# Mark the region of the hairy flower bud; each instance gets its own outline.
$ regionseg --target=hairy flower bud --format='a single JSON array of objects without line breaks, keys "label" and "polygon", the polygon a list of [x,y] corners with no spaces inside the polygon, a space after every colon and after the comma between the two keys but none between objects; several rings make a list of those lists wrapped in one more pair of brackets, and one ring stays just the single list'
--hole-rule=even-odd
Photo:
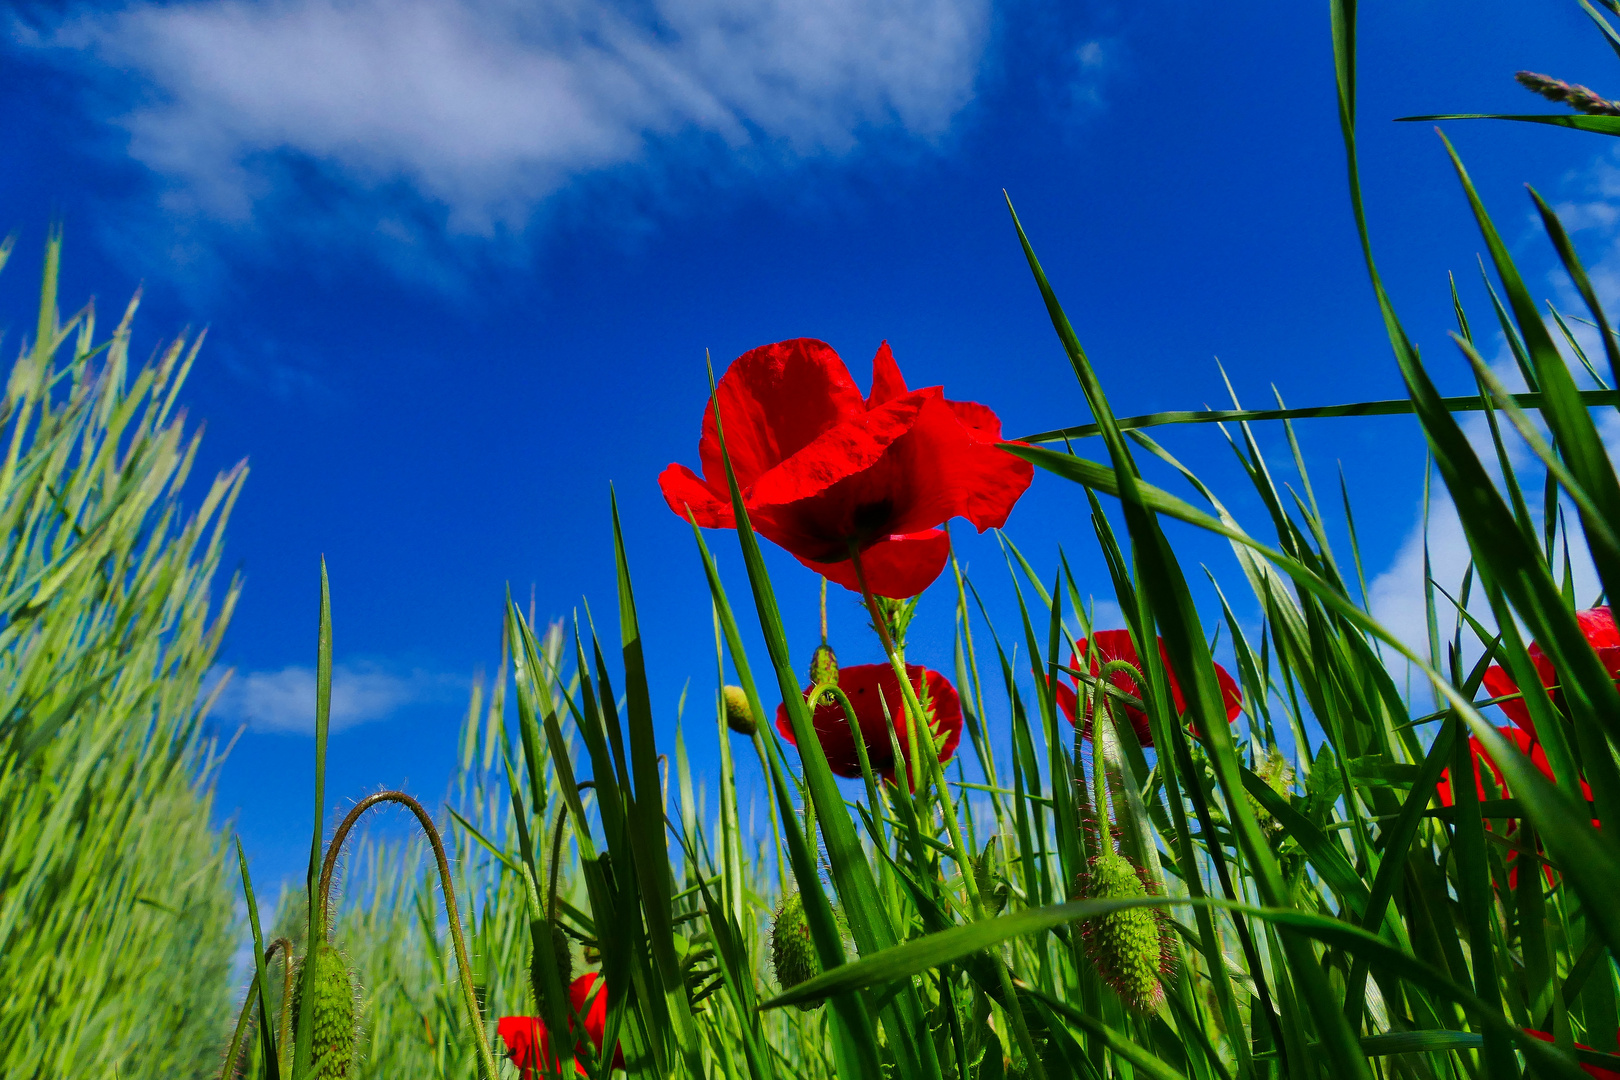
[{"label": "hairy flower bud", "polygon": [[[1163,1001],[1163,990],[1159,976],[1169,970],[1170,951],[1160,908],[1138,907],[1116,911],[1087,920],[1081,925],[1087,953],[1103,981],[1134,1011],[1145,1013],[1155,1012]],[[1122,854],[1108,853],[1093,858],[1081,891],[1086,900],[1122,900],[1142,898],[1152,895],[1136,866]]]},{"label": "hairy flower bud", "polygon": [[831,647],[824,643],[815,648],[810,667],[810,682],[812,686],[824,684],[838,685],[839,677],[839,668],[835,654]]},{"label": "hairy flower bud", "polygon": [[741,686],[727,685],[723,687],[722,695],[728,727],[735,733],[750,737],[754,735],[758,725],[745,690]]},{"label": "hairy flower bud", "polygon": [[[802,895],[796,891],[782,897],[774,916],[771,937],[773,962],[777,980],[784,991],[820,973],[821,967],[804,911]],[[819,1006],[820,1001],[801,1003],[798,1008],[808,1011]]]},{"label": "hairy flower bud", "polygon": [[340,1080],[346,1076],[352,1062],[357,1023],[357,984],[342,954],[329,942],[321,941],[301,963],[291,1007],[295,1038],[304,987],[304,966],[310,964],[312,1028],[311,1049],[312,1074],[315,1080]]}]

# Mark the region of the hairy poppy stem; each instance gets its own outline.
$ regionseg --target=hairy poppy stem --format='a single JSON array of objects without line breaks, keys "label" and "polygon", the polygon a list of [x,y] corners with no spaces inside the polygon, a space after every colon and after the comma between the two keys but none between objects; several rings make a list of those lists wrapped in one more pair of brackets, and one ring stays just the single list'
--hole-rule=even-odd
[{"label": "hairy poppy stem", "polygon": [[[251,981],[225,1057],[221,1076],[222,1080],[230,1080],[235,1076],[251,1015],[251,1007],[257,998],[258,986],[258,974],[256,969]],[[283,937],[272,941],[265,951],[266,965],[279,950],[284,958],[285,984],[280,1015],[285,1018],[287,1011],[287,1003],[291,995],[292,947],[290,941]],[[278,1039],[278,1049],[286,1040],[284,1021],[280,1026],[282,1032]]]},{"label": "hairy poppy stem", "polygon": [[439,833],[426,811],[416,799],[401,791],[383,791],[369,796],[357,803],[339,825],[328,848],[323,864],[318,890],[324,910],[328,910],[333,873],[337,856],[348,835],[363,814],[373,806],[386,802],[402,805],[411,811],[426,835],[434,852],[446,905],[449,926],[457,959],[459,980],[470,1023],[476,1037],[481,1065],[488,1080],[496,1080],[498,1069],[487,1036],[474,989],[470,961],[460,921],[448,859]]},{"label": "hairy poppy stem", "polygon": [[[858,547],[851,544],[851,559],[861,593],[899,683],[911,721],[908,757],[917,757],[919,727],[926,736],[931,777],[937,781],[944,807],[944,816],[953,849],[953,858],[959,866],[975,919],[984,920],[987,915],[977,883],[974,865],[966,854],[954,808],[937,754],[932,724],[913,691],[904,662],[897,649],[868,584]],[[1046,1074],[1016,996],[1006,965],[997,956],[994,965],[1006,1005],[1004,1009],[1036,1080],[1046,1080]],[[908,785],[913,783],[911,762],[901,762],[907,766]]]}]

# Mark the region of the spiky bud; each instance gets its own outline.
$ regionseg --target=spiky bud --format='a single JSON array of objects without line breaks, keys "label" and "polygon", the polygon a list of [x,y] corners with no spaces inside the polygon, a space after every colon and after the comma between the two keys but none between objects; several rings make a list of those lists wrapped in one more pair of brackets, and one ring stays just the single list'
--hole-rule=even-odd
[{"label": "spiky bud", "polygon": [[[821,967],[804,910],[802,894],[793,892],[783,896],[774,915],[771,937],[773,962],[777,980],[784,991],[820,973]],[[806,1011],[819,1007],[820,1001],[801,1003],[798,1007]]]},{"label": "spiky bud", "polygon": [[728,727],[735,733],[749,737],[754,736],[758,725],[746,692],[741,686],[727,685],[723,687],[722,695]]},{"label": "spiky bud", "polygon": [[[566,993],[572,981],[572,954],[568,935],[558,923],[548,920],[552,948],[559,986]],[[542,1016],[548,1015],[545,1002],[541,1000],[544,983],[538,963],[538,956],[532,955],[530,969],[531,981]]]},{"label": "spiky bud", "polygon": [[835,653],[829,645],[823,643],[814,650],[810,667],[810,685],[827,684],[837,686],[839,679],[839,669]]},{"label": "spiky bud", "polygon": [[300,964],[291,1006],[293,1031],[296,1036],[304,988],[304,965],[310,964],[312,1028],[311,1049],[312,1074],[315,1080],[340,1080],[346,1076],[352,1062],[357,1024],[357,984],[342,954],[331,943],[323,941]]},{"label": "spiky bud", "polygon": [[[1081,926],[1087,953],[1103,981],[1118,994],[1127,1007],[1144,1014],[1156,1011],[1164,999],[1159,976],[1169,970],[1170,949],[1160,908],[1138,907],[1120,910],[1086,920]],[[1137,867],[1126,856],[1109,852],[1092,859],[1081,892],[1088,900],[1122,900],[1144,898],[1153,894]]]}]

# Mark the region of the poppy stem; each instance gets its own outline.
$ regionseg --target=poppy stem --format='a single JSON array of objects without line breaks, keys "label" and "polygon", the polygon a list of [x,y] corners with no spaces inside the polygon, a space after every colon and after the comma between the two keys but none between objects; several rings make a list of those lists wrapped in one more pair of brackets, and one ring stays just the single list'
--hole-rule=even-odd
[{"label": "poppy stem", "polygon": [[323,905],[323,912],[329,912],[330,893],[336,859],[348,835],[363,814],[378,803],[391,802],[404,806],[414,815],[433,849],[446,907],[447,919],[457,960],[459,980],[470,1025],[474,1031],[480,1063],[488,1080],[496,1080],[498,1070],[475,993],[473,976],[456,900],[450,866],[441,837],[430,816],[417,800],[401,791],[384,791],[366,797],[354,806],[335,831],[323,862],[317,893]]},{"label": "poppy stem", "polygon": [[[920,732],[926,740],[927,750],[913,737],[908,738],[901,764],[906,767],[908,783],[915,791],[917,770],[925,766],[929,776],[938,786],[953,860],[957,863],[974,917],[979,921],[988,917],[978,885],[975,867],[968,854],[934,741],[933,724],[917,698],[903,659],[897,649],[866,579],[858,548],[851,544],[851,557],[858,584],[892,668],[897,676],[908,714],[908,732],[913,736]],[[1014,989],[1008,969],[998,957],[994,964],[1004,998],[1004,1012],[1037,1080],[1046,1080],[1046,1074]]]},{"label": "poppy stem", "polygon": [[820,631],[821,643],[824,647],[828,642],[827,593],[828,581],[827,577],[822,577],[820,589]]}]

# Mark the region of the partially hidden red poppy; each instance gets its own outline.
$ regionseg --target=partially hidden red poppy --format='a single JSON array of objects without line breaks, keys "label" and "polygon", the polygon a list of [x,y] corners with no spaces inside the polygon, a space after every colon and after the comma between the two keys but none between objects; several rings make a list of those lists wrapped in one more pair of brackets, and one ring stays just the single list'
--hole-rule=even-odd
[{"label": "partially hidden red poppy", "polygon": [[[1584,636],[1596,653],[1610,676],[1620,681],[1620,630],[1616,627],[1610,607],[1602,606],[1577,613],[1577,619]],[[1492,665],[1485,673],[1483,683],[1491,698],[1520,693],[1520,689],[1508,672],[1499,665]],[[1559,677],[1551,661],[1538,644],[1532,643],[1527,651],[1543,686],[1556,695]],[[1517,725],[1533,737],[1536,733],[1526,702],[1521,697],[1499,703],[1503,713]]]},{"label": "partially hidden red poppy", "polygon": [[[980,531],[1001,526],[1033,478],[1032,465],[997,446],[1003,441],[998,416],[982,404],[945,400],[940,386],[908,391],[886,341],[874,358],[872,391],[863,399],[843,361],[829,345],[813,339],[795,339],[753,349],[734,361],[719,381],[716,393],[727,449],[752,527],[810,568],[852,591],[860,591],[851,552],[858,549],[869,589],[877,595],[900,599],[918,595],[939,576],[949,556],[949,538],[940,526],[954,517],[964,517]],[[667,502],[676,513],[709,528],[736,528],[713,408],[706,408],[699,448],[703,476],[672,463],[658,478]]]},{"label": "partially hidden red poppy", "polygon": [[[1581,1069],[1595,1080],[1620,1080],[1620,1072],[1603,1068],[1592,1064],[1578,1063]],[[1525,1034],[1529,1035],[1541,1041],[1550,1043],[1554,1041],[1553,1036],[1549,1033],[1531,1029],[1524,1029]],[[1593,1048],[1580,1043],[1574,1043],[1578,1049],[1593,1050]]]},{"label": "partially hidden red poppy", "polygon": [[[506,1044],[510,1058],[524,1080],[544,1078],[555,1074],[561,1063],[551,1054],[547,1029],[541,1019],[525,1016],[509,1016],[498,1019],[497,1033]],[[593,997],[592,993],[599,976],[591,971],[572,981],[569,994],[572,1010],[583,1015],[585,1032],[599,1055],[602,1051],[606,1025],[607,997],[605,987]],[[625,1065],[622,1049],[615,1045],[612,1068],[623,1069]],[[584,1067],[576,1057],[574,1071],[579,1075],[587,1075]]]},{"label": "partially hidden red poppy", "polygon": [[[1501,770],[1477,737],[1469,737],[1476,790],[1481,800],[1512,797]],[[1528,757],[1532,765],[1548,779],[1553,780],[1554,774],[1545,752],[1538,740],[1528,732],[1516,727],[1504,726],[1497,730],[1521,753]],[[1455,794],[1449,767],[1441,773],[1436,792],[1443,806],[1455,805]],[[1509,851],[1506,857],[1509,874],[1509,888],[1517,886],[1516,853]],[[1543,867],[1550,886],[1555,883],[1555,876],[1551,867]],[[1582,779],[1581,784],[1584,798],[1591,800],[1590,786]],[[1504,834],[1510,836],[1516,831],[1517,825],[1510,820]],[[1488,769],[1492,783],[1487,787],[1485,774]]]},{"label": "partially hidden red poppy", "polygon": [[[910,778],[912,754],[911,725],[899,681],[889,663],[847,666],[839,670],[838,685],[851,702],[872,770],[893,784],[900,769]],[[939,760],[943,763],[952,758],[960,739],[963,719],[957,691],[943,675],[917,665],[907,665],[907,675],[919,702],[930,715]],[[817,738],[834,773],[851,778],[862,776],[854,735],[837,698],[825,697],[814,712],[813,723]],[[785,704],[779,705],[775,726],[788,741],[797,745]],[[892,720],[903,759],[897,763],[889,736],[888,722]]]},{"label": "partially hidden red poppy", "polygon": [[[1098,676],[1109,661],[1123,661],[1133,666],[1140,675],[1142,668],[1140,658],[1128,629],[1095,631],[1091,639],[1080,639],[1077,654],[1071,656],[1070,667],[1080,671],[1083,658],[1090,661],[1086,669],[1092,676]],[[1151,748],[1154,744],[1148,717],[1144,709],[1109,698],[1110,710],[1122,708],[1142,746]],[[1242,693],[1232,676],[1217,663],[1215,669],[1229,723],[1235,721],[1241,711]],[[1071,678],[1068,682],[1059,681],[1054,690],[1057,703],[1072,725],[1076,723],[1079,709],[1078,679]],[[1169,681],[1175,713],[1179,716],[1186,712],[1186,701],[1171,667],[1163,639],[1159,637],[1157,644]],[[1122,670],[1109,675],[1108,682],[1121,691],[1140,700],[1143,696],[1136,679]],[[1087,702],[1081,736],[1091,738],[1092,704]]]}]

